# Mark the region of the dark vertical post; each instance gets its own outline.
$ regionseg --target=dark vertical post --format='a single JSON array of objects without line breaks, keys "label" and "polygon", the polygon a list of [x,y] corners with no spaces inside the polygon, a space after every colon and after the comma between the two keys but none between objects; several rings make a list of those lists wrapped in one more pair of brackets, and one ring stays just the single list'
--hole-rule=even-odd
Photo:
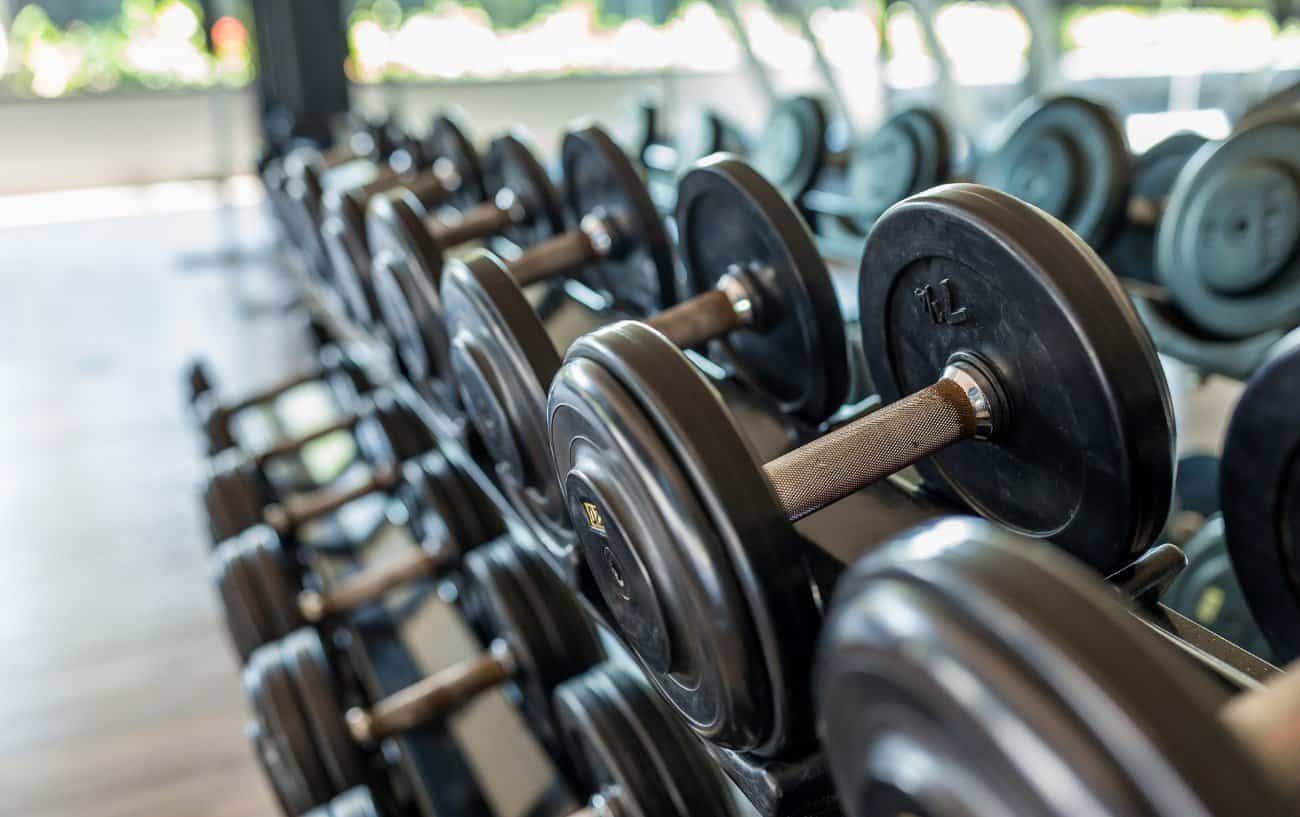
[{"label": "dark vertical post", "polygon": [[306,138],[326,145],[331,141],[333,123],[349,109],[348,88],[344,65],[347,54],[345,23],[339,0],[251,0],[257,57],[257,83],[264,137],[271,148],[291,137]]}]

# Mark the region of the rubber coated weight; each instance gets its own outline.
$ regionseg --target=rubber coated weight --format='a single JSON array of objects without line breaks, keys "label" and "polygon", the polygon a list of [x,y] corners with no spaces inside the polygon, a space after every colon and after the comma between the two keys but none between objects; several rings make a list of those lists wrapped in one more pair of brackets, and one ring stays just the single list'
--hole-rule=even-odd
[{"label": "rubber coated weight", "polygon": [[1288,116],[1263,120],[1233,134],[1230,139],[1205,146],[1193,156],[1173,187],[1157,236],[1156,273],[1177,305],[1203,331],[1232,339],[1300,324],[1300,166],[1300,111]]},{"label": "rubber coated weight", "polygon": [[812,187],[826,160],[826,136],[829,120],[824,105],[812,96],[793,96],[780,101],[771,112],[761,134],[749,155],[752,165],[789,199],[796,202]]},{"label": "rubber coated weight", "polygon": [[433,164],[443,164],[450,172],[436,174],[445,177],[454,177],[457,181],[450,188],[443,204],[458,209],[466,209],[484,200],[488,193],[484,167],[477,150],[453,115],[444,112],[435,115],[426,139],[425,152]]},{"label": "rubber coated weight", "polygon": [[1300,424],[1296,420],[1295,407],[1300,397],[1300,349],[1292,348],[1258,370],[1241,396],[1229,423],[1222,454],[1220,489],[1226,540],[1232,563],[1254,615],[1279,661],[1288,662],[1300,655],[1300,520],[1300,502],[1296,502],[1300,484]]},{"label": "rubber coated weight", "polygon": [[892,205],[911,195],[945,182],[950,178],[953,147],[947,124],[937,112],[926,108],[909,108],[891,116],[851,154],[847,180],[849,197],[863,215],[850,225],[864,236],[875,221]]},{"label": "rubber coated weight", "polygon": [[1069,815],[1280,815],[1294,810],[1246,748],[1214,714],[1223,695],[1128,613],[1112,588],[1063,555],[974,519],[950,518],[934,522],[873,551],[840,580],[823,634],[815,672],[819,731],[832,776],[848,817],[888,814],[1053,817]]},{"label": "rubber coated weight", "polygon": [[977,171],[977,182],[1010,193],[1061,220],[1092,247],[1104,246],[1123,215],[1130,178],[1129,155],[1122,125],[1111,111],[1099,104],[1079,97],[1063,96],[1044,101],[1028,100],[1012,118],[1016,124],[1000,148],[984,158]]},{"label": "rubber coated weight", "polygon": [[[1153,207],[1158,212],[1165,205],[1178,175],[1190,159],[1206,142],[1205,136],[1190,132],[1179,132],[1157,143],[1135,159],[1129,200]],[[1155,283],[1155,225],[1146,222],[1145,218],[1130,218],[1121,219],[1120,227],[1105,252],[1107,263],[1119,277]]]},{"label": "rubber coated weight", "polygon": [[[1093,252],[1052,218],[1005,194],[971,185],[955,185],[910,198],[889,211],[873,229],[863,258],[860,294],[869,363],[886,405],[760,467],[710,383],[660,334],[629,321],[600,329],[575,342],[552,383],[547,407],[551,450],[584,561],[616,626],[665,695],[701,735],[728,748],[772,754],[796,737],[806,634],[816,628],[818,602],[798,566],[805,547],[788,523],[913,463],[993,519],[1049,538],[1104,571],[1124,566],[1150,543],[1167,515],[1173,480],[1172,408],[1157,358],[1121,289]],[[964,419],[943,418],[930,402],[968,405]]]},{"label": "rubber coated weight", "polygon": [[338,717],[336,701],[341,697],[321,637],[313,630],[299,629],[287,635],[280,646],[285,664],[297,694],[303,703],[303,713],[322,763],[335,790],[344,790],[363,781],[364,767],[342,719]]},{"label": "rubber coated weight", "polygon": [[503,235],[519,247],[526,248],[563,232],[565,225],[563,206],[559,195],[533,149],[522,134],[510,133],[494,139],[487,152],[487,170],[495,191],[507,191],[524,215],[522,219],[512,223],[503,230]]},{"label": "rubber coated weight", "polygon": [[611,813],[655,817],[697,817],[734,814],[716,767],[702,751],[700,743],[667,711],[654,692],[635,671],[609,662],[597,666],[557,687],[553,701],[567,751],[593,804],[599,797]]},{"label": "rubber coated weight", "polygon": [[676,213],[679,251],[687,272],[686,298],[715,290],[724,277],[733,278],[754,293],[749,307],[756,313],[751,325],[728,333],[721,342],[744,379],[781,406],[782,411],[818,423],[839,408],[847,394],[849,371],[843,321],[829,273],[814,244],[805,221],[770,183],[744,162],[724,156],[703,161],[685,175],[679,186]]},{"label": "rubber coated weight", "polygon": [[595,290],[609,294],[617,307],[639,315],[663,308],[673,287],[673,268],[669,238],[647,190],[632,162],[606,132],[596,127],[587,127],[565,133],[561,150],[565,198],[569,211],[580,219],[591,215],[603,221],[610,235],[610,246],[589,263],[574,271],[574,276]]}]

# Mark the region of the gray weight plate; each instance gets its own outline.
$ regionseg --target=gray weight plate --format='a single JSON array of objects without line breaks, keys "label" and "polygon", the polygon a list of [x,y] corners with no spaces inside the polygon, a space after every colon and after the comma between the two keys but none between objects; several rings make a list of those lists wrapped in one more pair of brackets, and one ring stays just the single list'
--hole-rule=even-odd
[{"label": "gray weight plate", "polygon": [[877,130],[852,152],[848,173],[848,193],[854,206],[860,208],[863,214],[853,225],[864,237],[874,222],[889,207],[908,196],[947,181],[951,175],[952,141],[946,123],[938,112],[925,108],[909,108],[892,115]]},{"label": "gray weight plate", "polygon": [[260,733],[273,743],[288,774],[301,781],[301,787],[313,805],[327,802],[335,793],[324,768],[287,670],[279,642],[270,642],[255,650],[243,670],[242,677],[245,694],[252,705]]},{"label": "gray weight plate", "polygon": [[364,214],[350,212],[356,206],[352,198],[335,193],[328,193],[325,200],[325,210],[321,227],[321,233],[331,270],[331,282],[341,297],[350,317],[363,327],[369,328],[376,325],[378,309],[370,279],[370,252],[364,241]]},{"label": "gray weight plate", "polygon": [[1097,103],[1078,97],[1064,96],[1042,101],[1029,99],[1011,119],[1016,124],[1001,147],[982,161],[976,176],[978,182],[1009,193],[1060,219],[1092,247],[1104,246],[1123,214],[1130,179],[1129,154],[1121,123],[1112,112]]},{"label": "gray weight plate", "polygon": [[445,528],[457,550],[465,551],[485,542],[499,533],[499,525],[490,524],[470,494],[477,490],[469,483],[470,477],[436,450],[403,465],[403,478],[397,494],[408,510],[412,531],[419,541],[425,541],[423,518],[433,517]]},{"label": "gray weight plate", "polygon": [[391,339],[398,362],[406,379],[418,387],[435,378],[446,378],[448,374],[447,347],[441,303],[437,293],[437,277],[430,277],[423,267],[408,258],[389,251],[381,251],[376,255],[372,270],[372,281],[382,321]]},{"label": "gray weight plate", "polygon": [[989,441],[954,444],[917,465],[929,484],[947,487],[971,509],[1018,532],[1048,538],[1106,574],[1120,568],[1149,546],[1162,527],[1170,506],[1173,481],[1173,413],[1168,388],[1157,355],[1127,296],[1100,259],[1061,223],[1005,193],[973,185],[950,185],[913,197],[891,209],[874,227],[861,263],[859,301],[865,355],[871,379],[886,405],[933,384],[954,356],[972,355],[993,368],[1011,409],[1006,430]]},{"label": "gray weight plate", "polygon": [[362,782],[365,773],[363,756],[347,731],[340,703],[340,695],[323,641],[318,631],[310,628],[300,628],[287,635],[281,643],[286,668],[302,706],[304,716],[323,765],[335,790],[341,791]]},{"label": "gray weight plate", "polygon": [[508,190],[518,202],[525,217],[520,222],[513,224],[504,231],[505,237],[523,249],[564,232],[565,218],[560,196],[524,135],[516,132],[499,136],[490,144],[486,159],[488,177],[494,191]]},{"label": "gray weight plate", "polygon": [[749,155],[751,163],[790,200],[796,202],[812,187],[826,159],[826,133],[828,126],[828,116],[822,103],[812,96],[793,96],[780,101],[771,111],[761,134]]},{"label": "gray weight plate", "polygon": [[1300,115],[1299,111],[1280,118],[1270,118],[1233,133],[1230,139],[1205,146],[1192,157],[1174,185],[1156,236],[1156,274],[1178,306],[1201,331],[1234,339],[1300,324]]},{"label": "gray weight plate", "polygon": [[605,131],[594,125],[566,132],[561,149],[565,201],[572,217],[577,221],[590,214],[605,218],[614,233],[614,251],[579,270],[574,276],[594,289],[609,294],[618,307],[632,314],[643,315],[664,308],[673,291],[673,268],[670,243],[665,228],[645,186],[632,162]]},{"label": "gray weight plate", "polygon": [[841,579],[822,636],[816,668],[817,722],[832,777],[849,817],[907,813],[946,817],[1064,817],[1068,815],[1280,815],[1292,809],[1242,745],[1215,717],[1222,693],[1127,612],[1112,588],[1061,554],[975,519],[948,518],[931,523],[872,552]]},{"label": "gray weight plate", "polygon": [[380,389],[369,396],[370,405],[356,429],[355,434],[357,446],[366,461],[375,464],[398,464],[437,447],[437,439],[411,406],[393,392]]},{"label": "gray weight plate", "polygon": [[446,111],[436,115],[426,138],[428,157],[434,163],[440,162],[448,164],[454,171],[460,183],[446,199],[445,203],[458,209],[466,209],[484,200],[488,194],[484,168],[477,151],[463,129],[458,125],[454,116]]}]

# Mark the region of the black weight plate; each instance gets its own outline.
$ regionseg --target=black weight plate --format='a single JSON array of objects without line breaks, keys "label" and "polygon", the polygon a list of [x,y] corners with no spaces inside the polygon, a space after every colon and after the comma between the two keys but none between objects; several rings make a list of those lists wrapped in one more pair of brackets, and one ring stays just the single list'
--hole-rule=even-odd
[{"label": "black weight plate", "polygon": [[864,353],[872,381],[886,404],[933,384],[955,354],[974,354],[992,368],[1008,398],[1010,418],[996,440],[955,444],[917,465],[929,483],[947,486],[979,514],[1017,531],[1052,540],[1104,573],[1114,572],[1146,548],[1163,526],[1171,503],[1174,465],[1173,415],[1168,388],[1157,355],[1128,298],[1099,258],[1061,223],[1008,194],[975,185],[948,185],[911,198],[891,209],[873,228],[861,264],[859,291]]},{"label": "black weight plate", "polygon": [[801,216],[775,188],[747,164],[735,158],[720,156],[705,160],[685,175],[680,184],[676,212],[679,250],[687,272],[686,297],[712,290],[721,278],[740,269],[759,292],[760,326],[728,333],[724,344],[743,377],[779,404],[783,410],[817,424],[839,408],[847,393],[849,368],[842,316],[829,273]]},{"label": "black weight plate", "polygon": [[975,519],[950,518],[927,524],[871,553],[838,583],[815,670],[819,729],[833,780],[850,817],[902,813],[968,817],[1105,815],[1279,815],[1291,809],[1244,747],[1215,716],[1223,694],[1128,613],[1112,589],[1063,555]]},{"label": "black weight plate", "polygon": [[296,601],[299,588],[292,556],[285,551],[279,536],[268,526],[259,525],[250,529],[241,536],[244,548],[246,566],[262,611],[270,628],[271,637],[277,638],[291,632],[303,623]]},{"label": "black weight plate", "polygon": [[[1194,153],[1207,142],[1204,136],[1190,132],[1179,132],[1155,144],[1137,158],[1134,167],[1130,198],[1139,198],[1160,206],[1165,203],[1178,175]],[[1121,277],[1155,283],[1155,228],[1150,225],[1139,225],[1122,218],[1120,226],[1105,253],[1106,259],[1112,270]]]},{"label": "black weight plate", "polygon": [[663,308],[673,293],[673,268],[670,244],[664,225],[635,166],[605,131],[594,125],[566,132],[561,150],[565,197],[570,213],[577,221],[591,214],[604,218],[615,233],[614,251],[577,271],[575,277],[597,290],[610,294],[617,306],[633,314],[644,315]]},{"label": "black weight plate", "polygon": [[424,540],[422,517],[435,516],[451,537],[453,543],[458,550],[467,550],[488,540],[496,531],[490,531],[488,524],[479,511],[470,493],[473,489],[468,482],[469,478],[440,453],[433,451],[411,462],[405,463],[402,470],[403,478],[398,494],[409,513],[413,530],[418,540]]},{"label": "black weight plate", "polygon": [[241,452],[235,449],[227,449],[211,459],[210,489],[223,510],[222,522],[227,526],[224,532],[226,537],[234,536],[263,521],[263,510],[268,498],[262,490],[263,483],[255,468]]},{"label": "black weight plate", "polygon": [[603,651],[593,626],[571,589],[566,586],[538,550],[505,537],[484,545],[466,555],[463,568],[474,583],[473,591],[494,632],[508,644],[519,668],[513,679],[522,696],[524,709],[535,722],[552,724],[551,695],[556,686],[602,660]]},{"label": "black weight plate", "polygon": [[300,777],[285,765],[283,751],[270,739],[261,733],[261,726],[254,720],[245,724],[245,735],[252,746],[256,759],[272,789],[273,794],[282,813],[288,817],[304,814],[314,817],[329,817],[328,806],[315,806]]},{"label": "black weight plate", "polygon": [[613,802],[612,812],[633,814],[642,817],[688,817],[731,814],[730,801],[717,770],[704,753],[698,740],[688,733],[635,671],[612,663],[604,663],[557,687],[554,698],[555,714],[584,788]]},{"label": "black weight plate", "polygon": [[489,195],[483,164],[472,142],[450,114],[444,112],[435,116],[426,139],[430,159],[435,163],[446,163],[454,170],[459,183],[444,202],[458,209],[466,209],[484,200]]},{"label": "black weight plate", "polygon": [[561,563],[570,560],[572,537],[561,493],[552,470],[545,429],[545,393],[560,365],[560,357],[540,318],[499,258],[483,251],[449,264],[441,287],[452,351],[452,369],[468,415],[493,462],[498,481],[514,506],[530,525],[548,533],[542,539]]},{"label": "black weight plate", "polygon": [[1300,113],[1267,120],[1235,133],[1227,140],[1207,145],[1192,157],[1174,185],[1156,238],[1156,273],[1182,311],[1205,332],[1236,338],[1300,324],[1300,163]]},{"label": "black weight plate", "polygon": [[487,176],[494,191],[509,191],[517,200],[524,215],[522,221],[512,224],[502,234],[521,248],[526,248],[563,232],[565,228],[564,209],[558,193],[525,136],[519,133],[510,133],[494,138],[487,152]]},{"label": "black weight plate", "polygon": [[271,641],[255,650],[241,674],[245,694],[252,706],[261,734],[270,740],[282,754],[283,766],[302,782],[302,787],[313,805],[325,802],[334,794],[290,679],[280,644]]},{"label": "black weight plate", "polygon": [[[368,249],[361,242],[343,217],[335,213],[327,213],[321,226],[322,239],[326,250],[331,272],[330,280],[339,293],[350,316],[363,327],[372,327],[379,311],[370,282],[370,258]],[[340,196],[337,201],[349,201]]]},{"label": "black weight plate", "polygon": [[1063,96],[1044,101],[1028,100],[1014,117],[1015,127],[999,149],[985,158],[978,169],[977,181],[1013,195],[1036,206],[1064,222],[1088,244],[1095,247],[1105,244],[1123,214],[1130,180],[1130,159],[1121,123],[1113,113],[1097,103],[1079,97]]},{"label": "black weight plate", "polygon": [[947,181],[951,174],[951,158],[953,149],[947,125],[937,112],[924,108],[909,108],[893,115],[859,146],[853,150],[848,171],[848,193],[855,207],[860,208],[863,215],[854,225],[865,236],[871,225],[889,207],[908,196]]},{"label": "black weight plate", "polygon": [[828,117],[822,102],[811,96],[794,96],[782,100],[772,109],[760,135],[749,156],[754,167],[780,190],[789,199],[796,202],[810,189],[820,172],[826,157],[825,139],[828,126]]},{"label": "black weight plate", "polygon": [[242,565],[244,549],[239,538],[230,538],[221,543],[212,553],[212,573],[224,613],[224,618],[234,646],[242,662],[246,662],[254,649],[275,636],[269,634],[265,622],[257,614],[257,601],[248,576]]},{"label": "black weight plate", "polygon": [[1220,493],[1227,545],[1235,569],[1251,609],[1279,661],[1286,664],[1300,656],[1300,503],[1296,500],[1300,487],[1300,426],[1294,410],[1300,398],[1300,349],[1293,348],[1264,365],[1251,379],[1237,405],[1228,426],[1221,463]]},{"label": "black weight plate", "polygon": [[768,482],[712,386],[674,345],[644,324],[621,322],[597,330],[575,341],[549,392],[548,411],[551,450],[583,558],[616,626],[657,687],[698,734],[722,746],[771,756],[808,737],[805,723],[791,714],[806,705],[806,673],[818,614],[807,577],[801,572],[801,543],[781,512]]},{"label": "black weight plate", "polygon": [[305,718],[322,763],[336,791],[342,791],[361,782],[364,776],[364,761],[357,746],[348,733],[340,703],[340,695],[320,634],[314,629],[300,628],[287,635],[281,643],[286,667],[302,706]]},{"label": "black weight plate", "polygon": [[411,384],[422,386],[435,377],[445,378],[448,371],[447,348],[441,304],[437,293],[436,278],[430,278],[422,266],[389,251],[381,251],[376,254],[372,269],[372,282],[382,321],[387,330],[403,374]]},{"label": "black weight plate", "polygon": [[357,445],[366,461],[375,464],[396,464],[417,456],[436,447],[437,441],[432,432],[409,405],[394,392],[379,390],[369,396],[370,406],[356,428],[355,435]]},{"label": "black weight plate", "polygon": [[1300,83],[1293,82],[1278,87],[1276,81],[1279,77],[1275,77],[1267,94],[1249,107],[1234,126],[1234,130],[1246,129],[1262,120],[1290,113],[1300,108]]}]

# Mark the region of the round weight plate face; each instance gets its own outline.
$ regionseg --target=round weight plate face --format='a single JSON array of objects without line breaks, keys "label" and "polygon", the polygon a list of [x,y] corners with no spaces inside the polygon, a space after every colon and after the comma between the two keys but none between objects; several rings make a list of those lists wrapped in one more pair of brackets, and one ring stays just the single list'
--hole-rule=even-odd
[{"label": "round weight plate face", "polygon": [[789,199],[797,202],[813,185],[825,161],[825,143],[828,119],[825,109],[814,97],[797,96],[782,100],[773,109],[749,158],[754,167]]},{"label": "round weight plate face", "polygon": [[571,589],[565,586],[540,552],[505,537],[478,548],[465,556],[464,567],[474,583],[473,589],[497,635],[507,642],[518,666],[514,680],[524,699],[524,708],[535,722],[551,723],[551,694],[556,686],[602,660],[604,656],[594,629]]},{"label": "round weight plate face", "polygon": [[565,228],[564,211],[559,195],[542,165],[523,137],[517,134],[507,134],[493,140],[487,152],[487,175],[499,200],[502,191],[509,191],[517,201],[524,215],[523,219],[507,228],[503,235],[521,248],[526,248],[563,232]]},{"label": "round weight plate face", "polygon": [[933,817],[1015,815],[1261,815],[1285,813],[1288,806],[1241,744],[1215,717],[1221,694],[1127,612],[1110,587],[1062,555],[974,519],[949,518],[932,523],[873,552],[841,580],[825,627],[815,673],[819,729],[833,780],[849,817],[902,812]]},{"label": "round weight plate face", "polygon": [[[1204,145],[1206,140],[1203,136],[1190,132],[1179,132],[1165,139],[1150,148],[1136,160],[1130,197],[1161,206],[1165,203],[1178,175],[1194,153]],[[1135,224],[1123,219],[1118,231],[1106,252],[1106,260],[1113,271],[1121,277],[1155,283],[1155,231],[1152,226]]]},{"label": "round weight plate face", "polygon": [[872,229],[860,271],[859,298],[864,350],[870,376],[886,404],[933,384],[954,356],[972,355],[991,368],[1007,398],[1007,419],[992,441],[963,441],[918,464],[923,476],[934,485],[946,485],[979,514],[1022,533],[1050,539],[1106,574],[1120,568],[1148,546],[1162,527],[1170,507],[1173,481],[1173,414],[1166,381],[1150,340],[1118,282],[1095,254],[1056,220],[1004,193],[973,185],[950,185],[913,197],[891,209]]},{"label": "round weight plate face", "polygon": [[245,559],[257,598],[270,626],[271,637],[277,638],[290,632],[303,623],[296,604],[297,593],[300,589],[291,555],[284,551],[279,536],[269,527],[259,525],[249,530],[241,537],[245,546]]},{"label": "round weight plate face", "polygon": [[618,307],[635,315],[645,315],[663,308],[671,298],[673,290],[673,266],[668,236],[646,188],[634,165],[606,132],[596,127],[588,127],[566,133],[562,146],[562,161],[566,204],[576,221],[591,215],[603,219],[614,234],[611,252],[577,272],[576,277],[595,289],[609,294]]},{"label": "round weight plate face", "polygon": [[460,182],[445,203],[458,209],[465,209],[485,199],[487,194],[484,169],[478,154],[471,141],[450,115],[443,113],[435,116],[427,138],[429,154],[434,163],[445,162],[453,170]]},{"label": "round weight plate face", "polygon": [[312,806],[330,800],[334,792],[321,761],[287,671],[281,645],[272,641],[254,651],[242,673],[243,686],[258,723],[258,732],[270,741],[280,755],[281,766],[302,784],[294,786],[295,791],[282,794],[286,801],[300,797],[296,789],[301,788]]},{"label": "round weight plate face", "polygon": [[232,641],[241,660],[246,662],[253,650],[268,640],[263,628],[264,622],[253,618],[256,601],[246,573],[241,563],[243,551],[241,539],[227,539],[212,552],[213,580],[216,585],[221,602],[225,619]]},{"label": "round weight plate face", "polygon": [[566,563],[571,557],[571,535],[559,487],[552,472],[545,431],[545,392],[560,364],[560,357],[535,310],[499,259],[488,253],[477,253],[462,262],[450,262],[441,288],[450,339],[452,369],[468,416],[494,463],[497,476],[510,501],[529,524],[549,533],[541,539],[556,548],[555,556]]},{"label": "round weight plate face", "polygon": [[1156,239],[1156,272],[1173,299],[1194,323],[1208,333],[1229,337],[1241,337],[1300,324],[1300,161],[1300,115],[1270,120],[1234,133],[1230,139],[1204,147],[1189,162],[1173,187]]},{"label": "round weight plate face", "polygon": [[1285,664],[1300,656],[1300,502],[1295,501],[1300,487],[1300,425],[1293,410],[1300,397],[1300,349],[1293,349],[1265,365],[1252,378],[1234,410],[1225,439],[1221,465],[1220,490],[1228,551],[1248,602],[1278,661]]},{"label": "round weight plate face", "polygon": [[703,754],[700,744],[685,731],[636,672],[606,662],[563,684],[555,692],[554,703],[564,740],[585,789],[615,801],[614,813],[653,817],[687,817],[691,815],[728,815],[730,800],[713,765]]},{"label": "round weight plate face", "polygon": [[399,489],[399,495],[408,509],[417,540],[423,541],[420,518],[427,515],[435,517],[450,536],[457,550],[467,550],[486,541],[497,533],[478,510],[471,494],[470,478],[441,454],[435,451],[403,466],[403,481]]},{"label": "round weight plate face", "polygon": [[1129,157],[1122,126],[1113,114],[1101,105],[1078,97],[1057,97],[1042,103],[1032,99],[1023,106],[1029,111],[1019,116],[1018,123],[1000,149],[986,158],[977,175],[979,182],[1009,193],[1060,219],[1091,246],[1100,246],[1108,239],[1122,214],[1130,178]]},{"label": "round weight plate face", "polygon": [[946,124],[936,112],[922,108],[912,108],[900,112],[891,117],[853,152],[848,174],[849,195],[864,214],[858,225],[864,235],[886,209],[909,195],[946,181],[950,174],[952,147]]},{"label": "round weight plate face", "polygon": [[689,279],[685,297],[712,290],[724,276],[738,277],[757,294],[759,325],[730,333],[723,342],[744,378],[780,405],[783,410],[817,424],[835,411],[846,398],[849,371],[842,316],[829,274],[803,219],[770,183],[742,161],[723,156],[709,159],[689,172],[680,182],[676,215],[679,233],[678,244]]},{"label": "round weight plate face", "polygon": [[376,391],[370,396],[371,406],[357,427],[355,433],[356,444],[364,459],[373,464],[396,464],[415,457],[436,447],[438,441],[412,408],[394,393],[386,391]]},{"label": "round weight plate face", "polygon": [[405,374],[413,384],[423,384],[433,379],[446,380],[450,377],[449,342],[446,336],[445,318],[437,285],[441,274],[431,277],[422,266],[387,252],[381,252],[375,258],[372,279],[383,322],[388,329],[397,355]]},{"label": "round weight plate face", "polygon": [[362,781],[364,770],[361,754],[347,731],[337,689],[321,637],[314,629],[302,628],[287,635],[281,644],[287,670],[303,708],[304,715],[324,767],[335,790],[344,790]]},{"label": "round weight plate face", "polygon": [[365,248],[359,245],[343,220],[335,215],[326,216],[321,228],[322,238],[327,252],[331,271],[330,279],[342,298],[349,315],[364,328],[374,326],[377,309],[369,283],[369,255]]},{"label": "round weight plate face", "polygon": [[817,615],[808,580],[802,573],[798,539],[780,511],[768,483],[712,387],[682,353],[660,334],[641,324],[622,322],[598,330],[576,341],[552,386],[548,404],[550,443],[583,558],[614,623],[661,692],[698,733],[721,746],[771,755],[798,741],[801,721],[792,721],[790,711],[804,701],[806,669]]}]

